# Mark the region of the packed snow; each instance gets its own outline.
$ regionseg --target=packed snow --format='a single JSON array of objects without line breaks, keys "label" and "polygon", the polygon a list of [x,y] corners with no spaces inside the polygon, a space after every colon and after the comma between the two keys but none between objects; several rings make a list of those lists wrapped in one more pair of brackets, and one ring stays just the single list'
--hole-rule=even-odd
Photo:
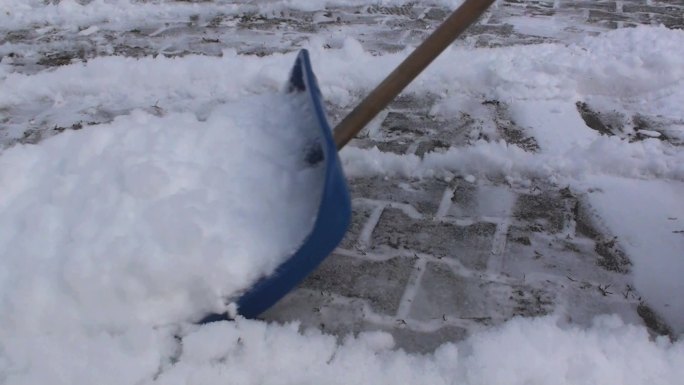
[{"label": "packed snow", "polygon": [[[625,324],[615,316],[600,317],[587,329],[565,323],[561,317],[514,319],[500,327],[475,334],[457,344],[447,343],[430,355],[414,355],[393,349],[393,338],[384,332],[366,333],[340,341],[319,331],[242,319],[200,326],[190,324],[206,312],[225,310],[226,300],[272,269],[302,241],[315,213],[321,170],[302,164],[302,133],[311,128],[303,104],[277,91],[285,81],[295,53],[256,57],[225,50],[222,57],[142,58],[102,57],[32,74],[17,72],[6,56],[0,64],[0,112],[23,111],[47,125],[70,125],[109,110],[116,118],[111,122],[62,132],[35,145],[8,145],[26,126],[23,115],[6,119],[0,165],[0,384],[180,384],[189,383],[292,384],[296,383],[631,384],[679,384],[684,376],[684,342],[651,337],[643,326]],[[618,99],[633,110],[683,120],[684,32],[658,27],[638,27],[591,36],[570,44],[549,43],[523,47],[475,48],[467,41],[452,46],[407,92],[434,93],[441,98],[431,113],[438,119],[458,119],[459,106],[470,98],[506,99],[517,122],[539,141],[540,152],[528,152],[502,141],[475,141],[471,145],[417,157],[349,147],[341,153],[347,176],[399,174],[414,177],[465,175],[468,180],[501,176],[515,183],[541,177],[589,193],[590,201],[614,234],[625,238],[638,288],[679,334],[684,332],[684,300],[679,296],[684,268],[683,221],[684,150],[650,134],[641,142],[599,135],[584,125],[575,107],[576,101]],[[248,7],[318,9],[327,4],[353,5],[361,1],[266,1],[247,5],[139,2],[96,0],[87,5],[69,0],[46,6],[43,1],[8,1],[0,5],[0,23],[8,28],[27,28],[40,23],[81,27],[80,34],[96,33],[98,28],[125,30],[131,21],[207,12],[219,5],[226,14],[244,12]],[[325,99],[340,107],[351,106],[409,52],[374,55],[350,38],[338,49],[329,49],[322,35],[307,42]],[[684,135],[681,125],[669,136]],[[451,7],[460,1],[441,1]]]}]

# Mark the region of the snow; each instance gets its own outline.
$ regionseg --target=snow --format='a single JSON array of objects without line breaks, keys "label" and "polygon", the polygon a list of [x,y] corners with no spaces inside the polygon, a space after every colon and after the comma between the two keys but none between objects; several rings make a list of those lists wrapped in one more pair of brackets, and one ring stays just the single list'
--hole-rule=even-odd
[{"label": "snow", "polygon": [[318,135],[306,96],[275,93],[249,97],[214,108],[202,122],[191,114],[179,113],[157,116],[140,110],[118,118],[111,123],[65,132],[36,145],[16,145],[0,154],[0,206],[0,244],[2,274],[0,278],[1,334],[38,330],[48,333],[79,327],[121,330],[140,324],[159,325],[196,319],[209,312],[223,310],[226,304],[262,276],[268,274],[294,252],[310,230],[320,201],[323,167],[311,167],[304,161],[306,145]]},{"label": "snow", "polygon": [[614,177],[602,176],[589,178],[585,181],[587,188],[593,191],[589,196],[591,203],[626,250],[634,266],[634,275],[635,283],[646,301],[661,312],[677,334],[684,333],[684,302],[676,293],[684,293],[684,231],[684,182],[678,181],[648,180],[636,180]]},{"label": "snow", "polygon": [[342,159],[347,175],[354,177],[378,175],[397,175],[418,178],[436,176],[452,173],[480,175],[493,178],[506,177],[517,180],[541,178],[560,183],[569,179],[579,179],[588,174],[602,174],[638,178],[661,178],[679,180],[684,178],[684,153],[674,150],[668,145],[654,139],[631,143],[616,137],[599,137],[584,147],[572,147],[567,152],[531,154],[514,145],[499,141],[492,142],[478,141],[465,148],[451,148],[445,151],[428,153],[423,157],[382,152],[376,148],[367,149],[349,148],[342,151]]},{"label": "snow", "polygon": [[480,333],[459,344],[446,344],[429,355],[414,355],[391,349],[394,343],[391,335],[381,332],[369,332],[337,342],[335,338],[314,330],[299,332],[297,324],[275,325],[241,319],[198,326],[185,325],[174,331],[132,328],[122,333],[55,334],[30,341],[13,336],[3,339],[4,351],[13,353],[10,360],[0,360],[0,380],[7,384],[123,384],[210,384],[229,383],[252,384],[337,384],[360,383],[385,384],[551,384],[677,384],[684,374],[684,343],[671,343],[666,338],[650,339],[645,329],[625,324],[615,316],[597,318],[593,326],[586,329],[565,325],[556,316],[528,320],[514,319],[501,327]]},{"label": "snow", "polygon": [[[476,333],[459,344],[446,344],[428,356],[393,350],[392,336],[378,331],[340,340],[316,330],[244,320],[200,326],[189,324],[206,312],[224,310],[226,303],[258,277],[269,272],[300,243],[313,219],[320,171],[301,164],[301,138],[291,134],[310,128],[297,101],[276,92],[285,81],[295,53],[245,57],[226,49],[221,57],[143,58],[101,57],[33,74],[17,71],[6,56],[0,64],[0,112],[9,113],[0,161],[0,384],[288,383],[639,384],[678,384],[684,376],[684,342],[650,337],[644,327],[625,324],[615,316],[599,317],[589,329],[567,324],[559,317],[512,320],[498,328]],[[642,142],[600,135],[585,125],[574,104],[578,101],[618,100],[625,108],[681,121],[684,96],[684,32],[645,26],[603,33],[571,42],[497,48],[475,48],[466,40],[451,47],[407,91],[440,96],[432,112],[436,119],[454,120],[470,100],[505,99],[517,124],[539,142],[539,152],[529,152],[500,140],[480,140],[420,157],[349,147],[341,153],[347,177],[400,175],[416,178],[461,175],[471,183],[485,177],[522,182],[540,178],[587,192],[590,202],[632,259],[636,287],[678,333],[684,333],[683,289],[684,151],[646,130]],[[0,5],[0,23],[5,28],[71,28],[86,37],[104,30],[123,32],[137,21],[177,19],[217,12],[233,14],[368,3],[360,0],[305,0],[249,2],[244,4],[94,0],[85,6],[73,0],[46,6],[43,1],[7,0]],[[347,37],[337,49],[325,48],[327,36],[316,36],[307,42],[325,98],[337,106],[350,107],[409,52],[377,55],[364,50],[359,42]],[[110,112],[114,121],[61,133],[36,145],[10,145],[33,120],[49,127],[105,119]],[[518,30],[550,31],[547,24],[519,22]],[[669,137],[683,137],[681,124],[664,129]],[[403,5],[404,0],[385,0],[380,5]],[[453,8],[460,1],[435,1]],[[484,201],[502,199],[492,192]]]},{"label": "snow", "polygon": [[[349,338],[339,345],[330,337],[311,330],[302,336],[296,332],[296,325],[274,327],[252,322],[239,322],[235,324],[215,324],[193,332],[184,339],[183,352],[177,365],[159,377],[160,382],[176,384],[201,382],[217,383],[227,378],[238,383],[255,384],[323,383],[330,384],[364,383],[383,384],[413,384],[418,383],[441,384],[461,383],[470,384],[551,384],[609,383],[640,384],[651,381],[676,384],[683,369],[674,365],[684,359],[684,346],[671,344],[665,340],[651,341],[642,329],[624,325],[619,319],[611,317],[596,320],[595,325],[587,330],[561,326],[553,316],[530,321],[516,319],[501,328],[479,334],[459,345],[445,344],[433,354],[422,356],[389,350],[393,344],[391,336],[382,332],[364,333],[355,338]],[[253,370],[257,362],[267,363],[263,370]],[[217,336],[226,343],[216,343]],[[293,347],[298,354],[292,354]]]}]

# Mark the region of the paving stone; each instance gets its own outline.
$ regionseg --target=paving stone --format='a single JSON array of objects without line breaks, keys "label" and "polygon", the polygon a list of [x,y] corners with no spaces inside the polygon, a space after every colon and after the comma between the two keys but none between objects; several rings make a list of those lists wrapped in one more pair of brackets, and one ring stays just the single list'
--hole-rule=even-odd
[{"label": "paving stone", "polygon": [[563,312],[570,322],[584,326],[591,326],[594,321],[596,315],[615,314],[619,315],[624,322],[640,325],[645,325],[645,323],[635,310],[638,306],[638,300],[627,295],[630,299],[625,299],[626,287],[601,285],[604,295],[597,285],[590,285],[586,283],[569,282],[567,286],[569,288],[562,293],[565,300]]},{"label": "paving stone", "polygon": [[366,261],[361,259],[333,254],[324,261],[319,268],[302,283],[302,288],[331,292],[347,297],[363,299],[379,314],[394,315],[398,309],[400,301],[405,291],[405,287],[414,268],[416,258],[407,258],[399,257],[380,262],[374,261]]},{"label": "paving stone", "polygon": [[531,274],[554,275],[572,280],[609,281],[618,281],[622,282],[625,278],[622,271],[614,269],[598,268],[602,259],[601,255],[595,250],[597,243],[591,239],[580,237],[569,239],[565,236],[555,236],[551,234],[539,233],[531,233],[527,230],[516,226],[509,228],[508,239],[505,249],[506,257],[501,272],[508,276],[523,280]]},{"label": "paving stone", "polygon": [[595,9],[602,10],[611,11],[615,12],[617,10],[616,1],[579,1],[563,0],[559,2],[560,9],[566,9],[597,10]]},{"label": "paving stone", "polygon": [[420,286],[412,302],[410,313],[412,319],[427,321],[434,320],[445,320],[449,318],[476,320],[484,323],[488,323],[506,313],[506,308],[510,309],[514,305],[506,300],[511,295],[506,295],[511,289],[507,286],[491,282],[486,282],[474,277],[457,276],[448,265],[440,263],[428,263],[422,277]]},{"label": "paving stone", "polygon": [[679,10],[679,16],[663,15],[654,15],[653,20],[655,23],[664,25],[666,27],[673,29],[684,29],[684,17],[682,17],[682,13],[684,13],[684,11]]},{"label": "paving stone", "polygon": [[468,31],[464,36],[478,36],[484,34],[491,34],[491,35],[507,37],[513,34],[514,29],[513,25],[509,24],[503,24],[499,25],[476,25],[468,29]]},{"label": "paving stone", "polygon": [[643,13],[660,14],[673,16],[680,15],[684,10],[682,7],[670,6],[666,3],[661,3],[660,6],[641,4],[624,4],[622,9],[624,13]]},{"label": "paving stone", "polygon": [[605,11],[599,10],[589,10],[588,17],[588,22],[601,22],[603,21],[608,22],[628,21],[631,18],[627,15],[619,13]]},{"label": "paving stone", "polygon": [[366,320],[367,316],[364,308],[365,302],[361,300],[339,300],[331,294],[315,290],[299,289],[289,293],[272,307],[262,314],[259,318],[272,322],[286,323],[295,320],[301,323],[301,329],[315,328],[327,333],[333,334],[339,337],[369,329]]},{"label": "paving stone", "polygon": [[444,341],[459,341],[465,339],[468,333],[466,329],[453,326],[444,326],[433,332],[424,332],[412,330],[408,328],[402,327],[391,328],[389,331],[392,335],[398,348],[400,348],[410,353],[420,353],[424,354],[433,352],[439,347],[444,344]]},{"label": "paving stone", "polygon": [[673,6],[684,7],[684,0],[652,0],[651,3],[655,5],[664,6]]},{"label": "paving stone", "polygon": [[431,125],[436,123],[427,117],[421,117],[403,112],[397,111],[390,111],[382,123],[380,129],[382,137],[386,139],[396,138],[404,136],[411,136],[411,137],[424,135],[428,133]]},{"label": "paving stone", "polygon": [[415,220],[410,218],[399,209],[387,208],[383,213],[373,233],[371,243],[372,249],[378,248],[383,250],[389,249],[405,249],[422,253],[427,253],[440,257],[446,257],[455,259],[470,269],[479,270],[485,270],[492,248],[492,241],[496,228],[495,224],[481,222],[466,226],[461,226],[449,223],[426,220]]},{"label": "paving stone", "polygon": [[344,301],[336,300],[333,296],[306,289],[301,289],[292,292],[263,314],[260,318],[273,322],[285,323],[296,319],[303,331],[312,328],[337,336],[340,341],[350,335],[357,335],[361,332],[379,331],[388,332],[393,336],[396,348],[412,353],[428,353],[432,352],[446,341],[459,341],[465,338],[467,334],[467,329],[449,325],[443,326],[436,330],[427,332],[412,329],[398,319],[389,324],[383,324],[373,323],[365,312],[362,301],[358,300]]},{"label": "paving stone", "polygon": [[413,140],[408,137],[404,140],[398,139],[390,141],[379,141],[367,139],[353,139],[350,141],[350,145],[359,148],[363,149],[378,148],[381,152],[390,153],[401,155],[407,154],[413,142]]},{"label": "paving stone", "polygon": [[388,179],[375,177],[373,178],[355,178],[349,181],[350,192],[353,197],[361,197],[380,201],[395,202],[410,205],[427,218],[431,217],[437,212],[444,189],[448,183],[438,179],[409,180],[399,179]]},{"label": "paving stone", "polygon": [[388,108],[389,110],[400,111],[408,111],[415,114],[417,110],[427,112],[432,105],[438,98],[437,96],[429,93],[420,95],[413,93],[404,92],[391,102]]},{"label": "paving stone", "polygon": [[424,13],[424,17],[427,19],[440,21],[445,20],[448,16],[449,14],[447,10],[439,8],[431,8],[426,12]]},{"label": "paving stone", "polygon": [[512,293],[509,299],[514,302],[514,307],[512,312],[512,316],[530,317],[537,317],[547,315],[553,312],[556,308],[557,297],[559,292],[557,287],[553,287],[549,288],[550,285],[542,285],[542,287],[535,287],[531,285],[526,284],[510,287]]},{"label": "paving stone", "polygon": [[562,198],[560,192],[545,190],[535,194],[521,194],[516,204],[514,215],[519,220],[526,221],[529,225],[528,229],[532,231],[545,231],[555,233],[562,231],[570,224],[569,221],[573,219],[571,210],[574,206],[573,198]]},{"label": "paving stone", "polygon": [[422,158],[429,153],[436,153],[445,151],[452,147],[450,144],[439,139],[427,139],[419,142],[414,153],[416,155]]},{"label": "paving stone", "polygon": [[451,199],[451,206],[445,217],[458,219],[465,218],[471,218],[477,220],[481,220],[494,217],[503,218],[511,216],[516,199],[516,194],[507,187],[500,185],[480,185],[471,183],[459,178],[452,182],[454,192]]}]

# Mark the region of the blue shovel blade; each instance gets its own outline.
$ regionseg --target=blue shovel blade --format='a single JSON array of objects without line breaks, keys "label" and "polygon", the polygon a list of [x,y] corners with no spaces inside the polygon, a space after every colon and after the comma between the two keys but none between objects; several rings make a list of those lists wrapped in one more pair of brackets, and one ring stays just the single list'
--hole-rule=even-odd
[{"label": "blue shovel blade", "polygon": [[[306,93],[311,105],[319,131],[321,148],[313,153],[309,154],[310,161],[315,162],[323,160],[325,169],[324,185],[318,212],[312,230],[296,252],[278,267],[274,273],[259,280],[237,300],[238,314],[246,318],[254,318],[269,308],[289,292],[317,267],[337,246],[344,236],[351,218],[351,204],[346,182],[332,135],[332,131],[325,114],[321,94],[312,68],[307,50],[300,50],[291,73],[288,86],[289,92]],[[213,314],[206,317],[199,322],[203,323],[227,319],[225,315]]]}]

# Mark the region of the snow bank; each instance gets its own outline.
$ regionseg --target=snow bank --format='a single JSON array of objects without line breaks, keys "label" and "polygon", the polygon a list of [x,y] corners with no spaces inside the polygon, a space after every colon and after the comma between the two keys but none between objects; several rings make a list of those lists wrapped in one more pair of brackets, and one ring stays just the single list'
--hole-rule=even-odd
[{"label": "snow bank", "polygon": [[195,319],[210,311],[221,311],[225,304],[261,276],[271,272],[297,249],[313,224],[320,199],[324,168],[308,166],[304,161],[306,145],[318,135],[305,95],[265,94],[215,108],[203,122],[193,115],[179,113],[157,116],[141,111],[117,118],[114,122],[63,133],[37,145],[14,146],[0,154],[0,256],[0,335],[25,330],[57,331],[80,327],[96,327],[118,331],[137,324],[157,325]]},{"label": "snow bank", "polygon": [[[566,45],[546,44],[474,50],[466,41],[451,47],[409,87],[408,92],[436,94],[441,97],[433,112],[441,119],[458,119],[458,98],[503,100],[512,105],[519,102],[553,101],[571,107],[578,101],[600,98],[620,99],[634,111],[676,119],[681,119],[681,102],[684,98],[684,58],[679,49],[684,43],[684,31],[646,26],[614,31]],[[42,108],[36,111],[35,119],[60,125],[79,120],[98,120],[97,114],[117,105],[118,110],[111,113],[157,105],[170,111],[190,111],[200,116],[217,101],[237,99],[244,95],[277,89],[287,78],[282,68],[289,68],[296,53],[270,55],[266,57],[239,56],[232,50],[225,50],[222,58],[193,56],[171,59],[160,57],[137,60],[118,57],[103,57],[30,76],[13,72],[12,67],[0,65],[0,85],[9,92],[0,92],[0,107],[10,107],[39,101]],[[408,51],[377,56],[363,50],[359,42],[346,38],[341,49],[326,49],[327,38],[315,37],[307,43],[325,99],[338,106],[350,108],[407,55]]]},{"label": "snow bank", "polygon": [[240,319],[235,322],[224,322],[173,330],[133,328],[118,334],[101,333],[57,334],[35,338],[11,336],[2,339],[0,351],[0,381],[8,385],[41,383],[78,385],[83,384],[220,384],[224,383],[253,384],[460,384],[539,385],[600,384],[678,384],[684,375],[684,342],[672,343],[663,337],[652,341],[645,329],[624,324],[616,317],[599,317],[589,329],[566,326],[553,316],[539,319],[515,319],[498,328],[477,334],[458,344],[445,344],[430,355],[414,355],[392,350],[393,342],[391,335],[380,332],[367,332],[337,343],[334,337],[312,330],[300,333],[296,324],[278,325]]},{"label": "snow bank", "polygon": [[379,332],[363,333],[357,338],[348,338],[340,346],[330,337],[311,331],[302,336],[297,334],[295,325],[280,327],[250,322],[210,325],[188,335],[183,342],[183,351],[177,364],[158,378],[160,382],[172,384],[197,383],[219,383],[227,379],[242,384],[293,384],[297,383],[326,384],[551,384],[645,384],[649,383],[676,384],[684,373],[684,344],[671,344],[665,340],[651,341],[644,329],[624,325],[619,319],[610,317],[597,320],[595,326],[587,330],[559,326],[556,319],[550,317],[536,320],[515,319],[498,329],[478,334],[458,345],[448,344],[442,346],[433,354],[421,356],[391,350],[393,343],[391,335]]},{"label": "snow bank", "polygon": [[675,150],[655,138],[640,142],[631,143],[616,137],[598,137],[585,146],[571,146],[566,152],[531,154],[514,145],[508,144],[503,141],[494,142],[478,141],[470,146],[462,148],[451,148],[442,152],[434,152],[426,154],[422,157],[383,152],[375,148],[368,149],[346,148],[340,154],[347,175],[351,177],[359,177],[380,175],[418,178],[448,176],[452,174],[466,175],[471,174],[483,177],[498,178],[504,177],[514,180],[525,180],[540,178],[559,183],[568,183],[574,180],[581,180],[588,175],[609,175],[644,179],[661,178],[679,180],[684,180],[684,152]]}]

